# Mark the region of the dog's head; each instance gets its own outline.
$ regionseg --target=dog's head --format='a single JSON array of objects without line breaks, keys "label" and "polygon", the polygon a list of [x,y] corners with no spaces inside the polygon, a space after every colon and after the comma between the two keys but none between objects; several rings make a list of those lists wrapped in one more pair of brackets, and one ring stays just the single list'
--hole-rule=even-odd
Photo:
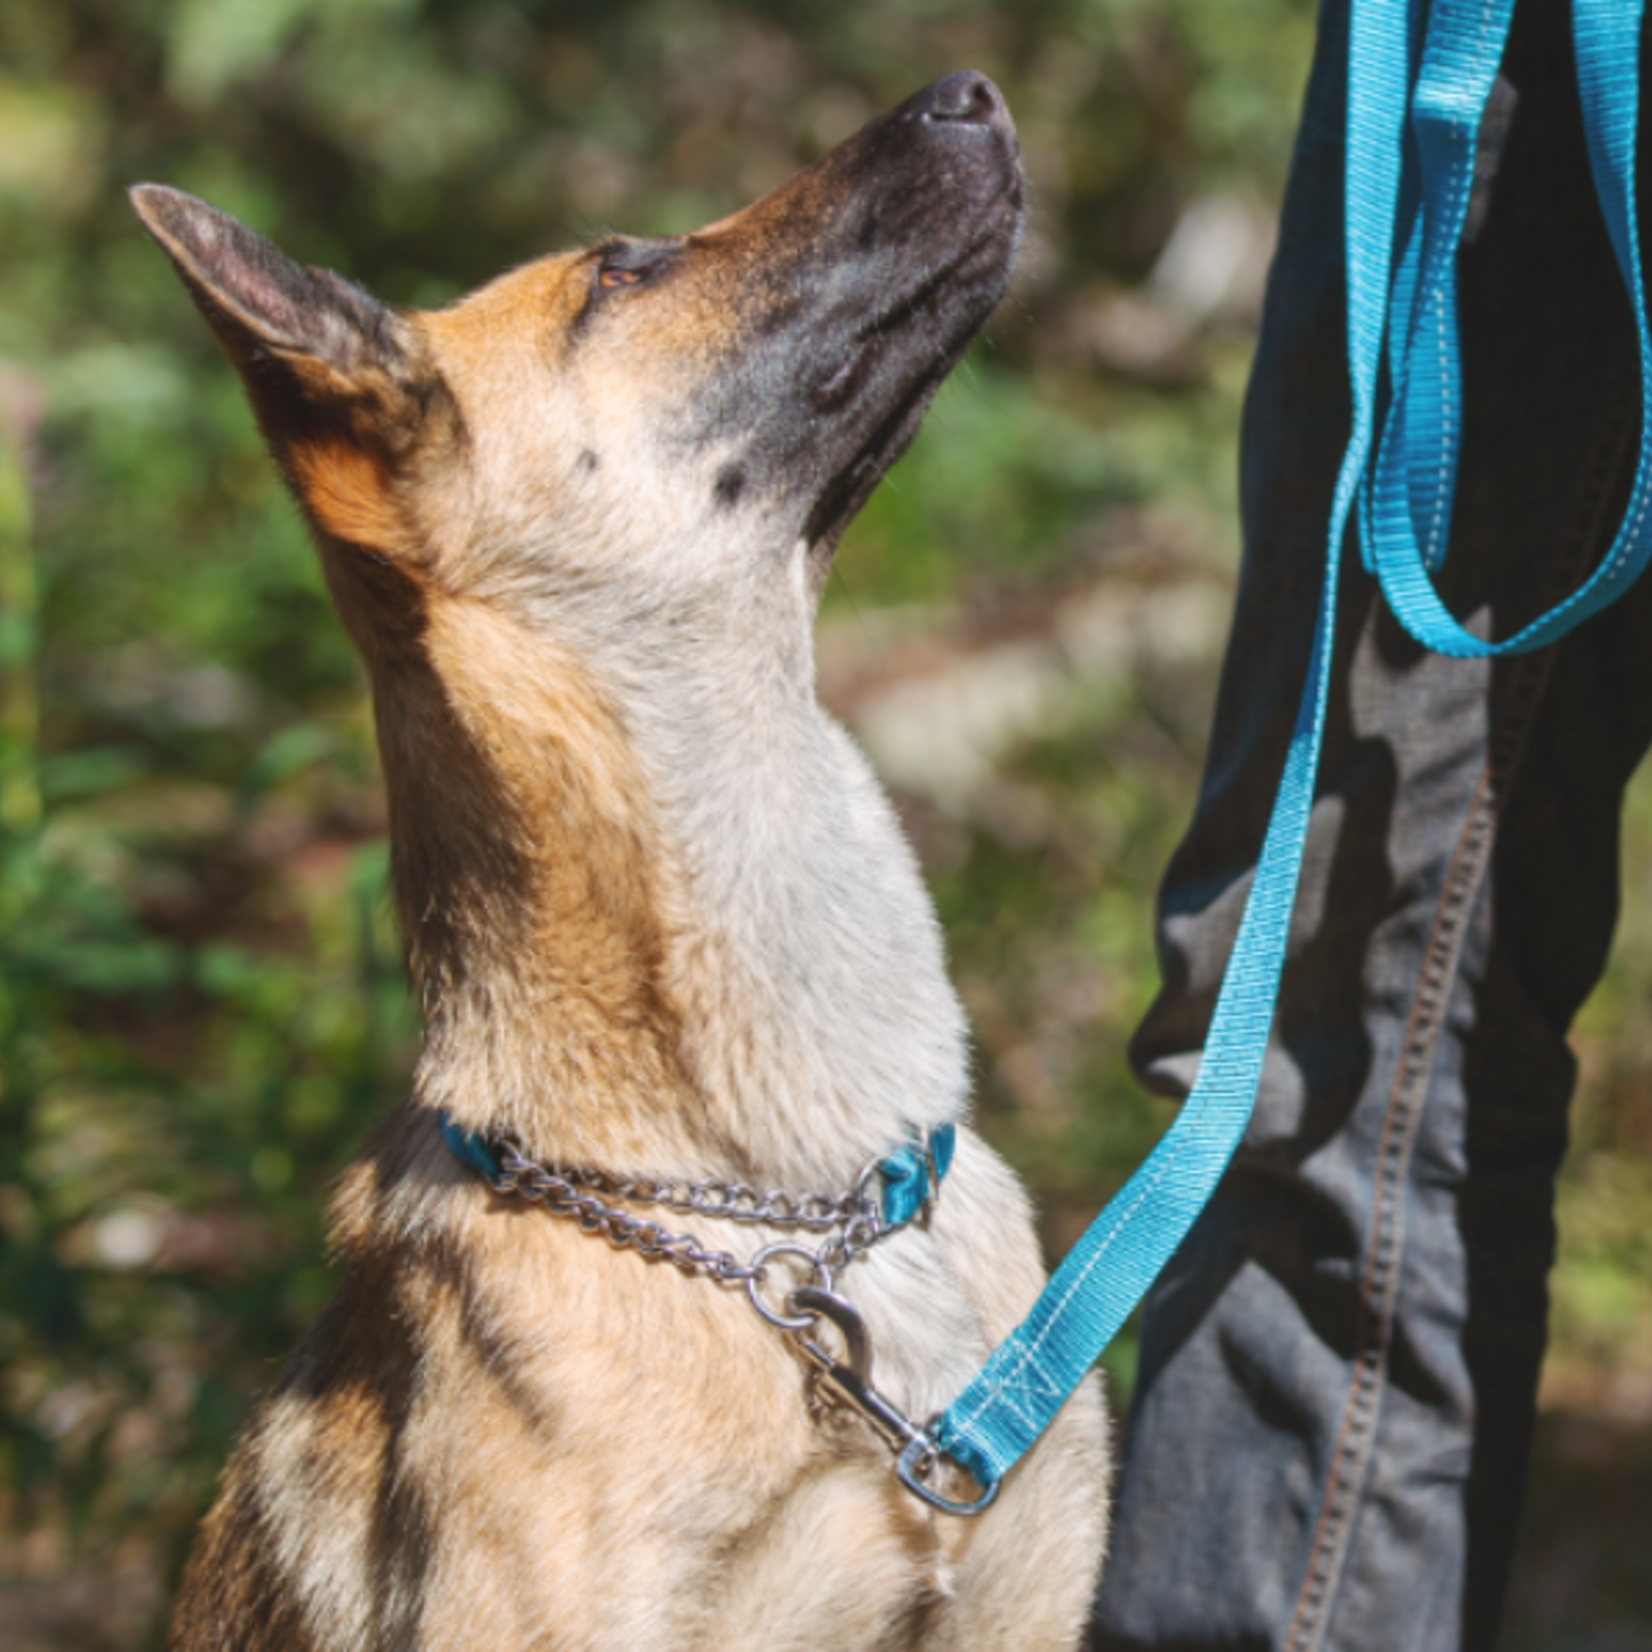
[{"label": "dog's head", "polygon": [[[462,1118],[540,1142],[541,1096],[599,1097],[606,1130],[631,1117],[592,1075],[625,1072],[637,1119],[656,1120],[690,1072],[682,1116],[748,1145],[768,1129],[777,1096],[955,1095],[965,1083],[957,1014],[923,895],[890,814],[814,701],[810,621],[831,551],[1004,288],[1022,220],[1022,188],[1013,127],[991,82],[961,73],[924,90],[745,212],[687,236],[648,242],[617,237],[518,269],[439,313],[395,313],[337,275],[301,267],[233,220],[174,190],[141,185],[133,199],[241,374],[273,454],[312,522],[334,600],[370,667],[389,803],[394,884],[431,1024],[419,1084]],[[604,1163],[680,1163],[647,1147],[649,1122],[606,1155],[584,1111],[575,1150]],[[705,1099],[748,1095],[754,1110],[736,1128]],[[852,1149],[863,1158],[888,1135],[882,1114],[872,1114]],[[719,1028],[744,1004],[748,1028],[725,1040]]]},{"label": "dog's head", "polygon": [[243,226],[185,194],[148,184],[132,191],[139,216],[173,261],[244,380],[273,454],[320,534],[339,606],[370,658],[422,608],[421,591],[500,596],[634,586],[638,602],[737,577],[790,580],[814,593],[842,531],[913,434],[931,397],[1003,291],[1022,221],[1022,187],[1013,126],[992,82],[965,72],[931,85],[745,211],[691,234],[657,241],[615,237],[517,269],[439,313],[394,312],[332,273],[298,266]]}]

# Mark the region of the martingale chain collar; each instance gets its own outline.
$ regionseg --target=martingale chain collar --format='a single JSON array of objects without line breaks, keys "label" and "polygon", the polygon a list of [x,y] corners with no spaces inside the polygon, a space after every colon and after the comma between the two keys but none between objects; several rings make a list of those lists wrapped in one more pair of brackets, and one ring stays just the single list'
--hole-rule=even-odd
[{"label": "martingale chain collar", "polygon": [[[618,1176],[605,1171],[542,1165],[524,1156],[515,1144],[468,1133],[441,1110],[437,1120],[450,1151],[497,1194],[537,1203],[549,1214],[574,1220],[584,1233],[725,1286],[742,1288],[756,1314],[787,1338],[812,1371],[812,1396],[858,1413],[901,1460],[902,1476],[926,1479],[939,1457],[930,1447],[929,1436],[877,1390],[871,1380],[871,1344],[861,1313],[834,1289],[837,1274],[876,1245],[915,1223],[925,1226],[953,1156],[957,1131],[952,1124],[922,1133],[884,1159],[868,1161],[849,1188],[835,1195],[800,1195],[712,1181],[678,1182]],[[640,1206],[800,1235],[765,1245],[746,1261],[637,1213]],[[957,1506],[926,1485],[927,1500],[956,1512],[971,1512],[991,1501],[997,1488],[988,1486],[979,1502]],[[837,1351],[819,1340],[822,1325],[833,1327]]]},{"label": "martingale chain collar", "polygon": [[698,1214],[750,1225],[828,1233],[837,1228],[851,1249],[837,1261],[840,1266],[881,1237],[927,1214],[950,1167],[956,1142],[956,1127],[948,1123],[931,1132],[915,1130],[913,1140],[881,1160],[868,1161],[850,1188],[836,1195],[796,1195],[777,1190],[761,1191],[742,1183],[686,1182],[620,1177],[604,1171],[543,1166],[525,1157],[514,1144],[465,1131],[442,1109],[437,1120],[452,1154],[501,1194],[517,1194],[560,1207],[556,1213],[583,1214],[576,1206],[581,1196],[599,1205],[603,1196],[688,1214]]}]

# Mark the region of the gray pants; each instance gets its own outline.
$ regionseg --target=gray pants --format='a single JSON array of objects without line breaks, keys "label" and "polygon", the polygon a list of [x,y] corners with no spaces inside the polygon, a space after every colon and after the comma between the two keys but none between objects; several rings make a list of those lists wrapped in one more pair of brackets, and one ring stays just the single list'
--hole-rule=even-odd
[{"label": "gray pants", "polygon": [[[1652,735],[1652,579],[1550,652],[1500,664],[1428,656],[1399,629],[1349,542],[1326,750],[1278,1019],[1255,1118],[1218,1195],[1149,1297],[1113,1541],[1092,1647],[1440,1652],[1493,1646],[1520,1512],[1553,1251],[1552,1191],[1574,1078],[1566,1028],[1603,968],[1616,916],[1620,793]],[[1443,594],[1481,632],[1506,637],[1579,581],[1611,540],[1629,485],[1639,427],[1634,331],[1590,182],[1562,0],[1521,0],[1504,69],[1520,97],[1483,233],[1461,254],[1466,439]],[[1306,666],[1334,479],[1349,429],[1341,228],[1346,0],[1326,0],[1242,435],[1244,563],[1203,790],[1160,897],[1162,987],[1133,1048],[1151,1087],[1179,1097],[1189,1087],[1268,815]]]}]

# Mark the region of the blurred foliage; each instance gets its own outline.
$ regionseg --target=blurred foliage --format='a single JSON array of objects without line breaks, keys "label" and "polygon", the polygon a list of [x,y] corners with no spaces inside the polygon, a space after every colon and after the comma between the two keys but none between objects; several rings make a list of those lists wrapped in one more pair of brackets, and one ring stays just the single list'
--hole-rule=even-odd
[{"label": "blurred foliage", "polygon": [[[1154,987],[1149,895],[1195,789],[1234,542],[1233,440],[1257,294],[1312,35],[1310,0],[744,0],[482,0],[0,0],[0,1579],[0,1636],[12,1647],[146,1645],[239,1415],[327,1294],[319,1221],[329,1183],[370,1117],[404,1085],[417,1037],[384,898],[383,816],[360,674],[232,377],[163,260],[137,231],[121,192],[148,177],[204,194],[309,262],[337,267],[395,304],[437,304],[510,264],[606,230],[677,233],[742,205],[929,79],[967,65],[996,76],[1019,120],[1034,201],[1013,295],[841,550],[824,640],[869,658],[916,613],[917,652],[1015,663],[1035,638],[1112,614],[1128,666],[1037,689],[1056,710],[999,743],[991,784],[941,796],[909,784],[901,800],[932,875],[979,1042],[983,1123],[1037,1184],[1058,1249],[1123,1177],[1167,1119],[1127,1078],[1123,1041]],[[1648,1337],[1645,1155],[1652,1049],[1635,1009],[1652,986],[1652,916],[1627,934],[1623,971],[1584,1027],[1587,1072],[1557,1309],[1565,1371],[1620,1365]],[[845,715],[870,714],[852,669],[839,685]],[[1652,843],[1652,803],[1631,836]]]}]

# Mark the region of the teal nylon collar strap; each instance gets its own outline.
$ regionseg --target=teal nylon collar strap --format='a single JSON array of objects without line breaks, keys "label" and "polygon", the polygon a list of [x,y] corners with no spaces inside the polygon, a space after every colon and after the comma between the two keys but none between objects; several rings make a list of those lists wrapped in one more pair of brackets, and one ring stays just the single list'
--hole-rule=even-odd
[{"label": "teal nylon collar strap", "polygon": [[[956,1126],[947,1124],[899,1148],[874,1166],[881,1183],[880,1205],[882,1221],[888,1230],[905,1225],[920,1215],[927,1204],[937,1197],[952,1162],[956,1141]],[[444,1109],[436,1114],[445,1142],[456,1159],[495,1188],[506,1178],[499,1144],[456,1124]]]},{"label": "teal nylon collar strap", "polygon": [[491,1185],[496,1184],[501,1179],[503,1172],[496,1146],[483,1136],[465,1130],[454,1122],[445,1110],[439,1110],[437,1116],[442,1135],[453,1156],[469,1169]]},{"label": "teal nylon collar strap", "polygon": [[939,1195],[941,1185],[951,1166],[956,1142],[956,1128],[948,1123],[930,1133],[926,1143],[907,1143],[879,1163],[878,1170],[882,1185],[881,1196],[883,1221],[890,1227],[901,1226],[916,1218],[927,1204]]}]

